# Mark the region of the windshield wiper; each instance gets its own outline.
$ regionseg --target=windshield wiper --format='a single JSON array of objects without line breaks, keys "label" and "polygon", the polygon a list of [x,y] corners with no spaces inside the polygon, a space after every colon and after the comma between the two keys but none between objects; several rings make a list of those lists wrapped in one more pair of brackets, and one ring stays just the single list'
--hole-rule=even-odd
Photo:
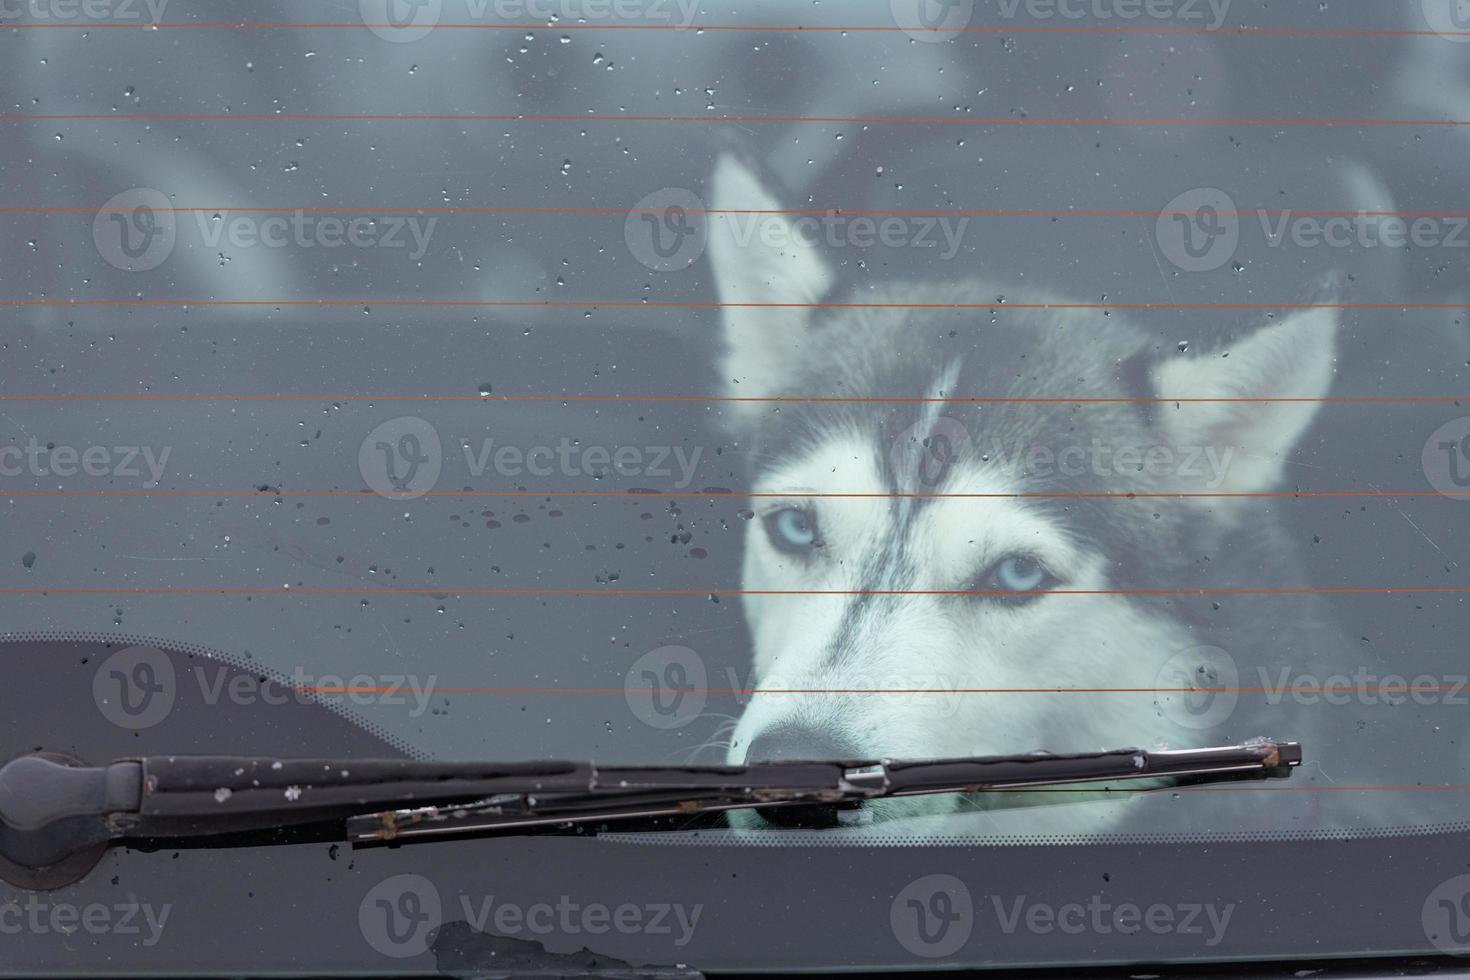
[{"label": "windshield wiper", "polygon": [[110,844],[166,839],[219,839],[246,833],[328,824],[332,839],[358,843],[399,841],[428,835],[471,834],[747,808],[858,803],[876,799],[938,793],[982,793],[1091,782],[1285,775],[1303,759],[1299,743],[1261,739],[1224,747],[1155,751],[1132,749],[1065,755],[1048,753],[919,761],[780,761],[731,766],[605,767],[583,762],[463,763],[360,759],[285,759],[217,756],[153,755],[91,768],[56,754],[38,753],[15,759],[0,769],[0,879],[29,888],[56,888],[83,878]]}]

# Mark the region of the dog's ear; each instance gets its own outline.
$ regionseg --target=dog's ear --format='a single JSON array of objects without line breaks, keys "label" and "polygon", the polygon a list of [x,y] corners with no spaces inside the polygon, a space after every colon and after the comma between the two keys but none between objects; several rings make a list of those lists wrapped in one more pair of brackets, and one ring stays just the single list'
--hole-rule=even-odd
[{"label": "dog's ear", "polygon": [[[1214,452],[1219,465],[1208,490],[1247,492],[1269,491],[1281,482],[1288,458],[1317,415],[1321,399],[1330,392],[1335,368],[1337,309],[1316,307],[1296,312],[1212,353],[1166,359],[1153,367],[1151,377],[1155,394],[1165,401],[1159,405],[1160,422],[1172,446]],[[1308,399],[1303,401],[1278,401],[1274,398]]]},{"label": "dog's ear", "polygon": [[710,181],[709,257],[720,303],[731,304],[722,308],[725,352],[722,364],[727,395],[760,397],[780,391],[789,381],[785,374],[807,341],[812,309],[765,304],[810,304],[821,300],[832,284],[832,274],[815,246],[800,235],[788,215],[766,213],[783,207],[745,163],[728,152],[718,159]]}]

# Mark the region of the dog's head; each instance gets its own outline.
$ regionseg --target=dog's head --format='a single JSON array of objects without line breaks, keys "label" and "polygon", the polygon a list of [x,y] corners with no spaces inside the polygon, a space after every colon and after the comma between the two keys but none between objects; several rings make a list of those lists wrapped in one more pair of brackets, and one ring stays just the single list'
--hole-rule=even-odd
[{"label": "dog's head", "polygon": [[[1078,751],[1198,740],[1149,694],[1054,694],[1047,689],[1154,688],[1167,661],[1210,641],[1217,611],[1207,597],[1147,594],[1208,586],[1262,585],[1292,574],[1273,554],[1258,493],[1276,488],[1333,377],[1335,312],[1317,307],[1281,315],[1213,350],[1183,350],[1162,319],[1129,324],[1099,309],[1035,309],[1049,300],[975,282],[912,283],[834,291],[833,263],[780,215],[749,216],[782,207],[747,166],[726,156],[713,174],[709,254],[723,305],[727,394],[743,398],[726,412],[751,463],[754,498],[744,557],[745,606],[754,641],[756,690],[734,733],[730,759],[931,757],[1033,750]],[[788,223],[772,232],[750,222]]]}]

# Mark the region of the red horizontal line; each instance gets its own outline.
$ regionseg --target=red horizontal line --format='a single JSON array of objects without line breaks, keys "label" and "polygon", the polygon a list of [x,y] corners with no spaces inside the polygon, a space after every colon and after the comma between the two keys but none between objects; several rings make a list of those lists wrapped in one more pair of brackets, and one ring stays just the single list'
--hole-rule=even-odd
[{"label": "red horizontal line", "polygon": [[1469,396],[1240,396],[1167,398],[1152,396],[1081,397],[1051,396],[1022,397],[1018,396],[766,396],[678,395],[594,395],[474,394],[454,395],[440,394],[387,395],[142,393],[69,394],[65,393],[0,393],[0,402],[99,402],[236,401],[286,402],[305,401],[354,402],[510,402],[759,403],[914,404],[1158,404],[1203,403],[1424,404],[1470,402]]},{"label": "red horizontal line", "polygon": [[1461,127],[1470,125],[1470,120],[1449,119],[1323,118],[1194,118],[980,117],[953,116],[935,117],[884,117],[703,115],[515,114],[343,114],[219,113],[148,114],[138,113],[80,113],[76,114],[0,113],[0,122],[135,121],[145,122],[228,121],[362,122],[652,122],[740,124],[809,122],[860,125],[915,124],[963,124],[977,126],[1120,126],[1141,127],[1166,126],[1395,127]]},{"label": "red horizontal line", "polygon": [[[477,587],[385,588],[312,587],[0,587],[0,595],[244,595],[441,596],[540,597],[632,597],[839,596],[897,596],[904,595],[996,597],[1015,597],[1015,592],[998,590],[760,590],[726,589],[626,589]],[[1305,587],[1271,588],[1242,588],[1039,590],[1027,595],[1189,597],[1216,596],[1319,595],[1470,594],[1470,587]]]},{"label": "red horizontal line", "polygon": [[[1314,695],[1340,692],[1393,694],[1404,693],[1461,693],[1464,685],[1414,685],[1406,681],[1405,685],[1347,686],[1341,688],[1317,686],[1280,688],[1254,687],[1166,688],[914,688],[910,689],[846,688],[796,689],[679,688],[683,693],[745,696],[768,694],[798,695],[819,694],[922,694],[939,695],[962,694],[1147,694],[1177,693],[1184,694],[1221,693],[1306,694]],[[448,695],[626,695],[626,688],[560,687],[434,687],[428,693]],[[332,694],[402,694],[402,687],[299,687],[293,689],[307,693]]]},{"label": "red horizontal line", "polygon": [[[620,215],[663,212],[664,208],[448,206],[438,207],[254,206],[198,207],[178,206],[151,210],[169,213],[247,213],[356,214],[573,215]],[[1197,212],[1181,210],[1013,210],[981,209],[926,210],[859,208],[787,209],[730,209],[686,208],[687,213],[702,214],[827,216],[992,217],[1154,218],[1176,216],[1193,217]],[[1267,209],[1251,211],[1218,211],[1219,216],[1246,218],[1257,216],[1338,217],[1363,218],[1392,217],[1470,217],[1470,211],[1421,210],[1368,211]],[[0,214],[83,214],[126,213],[135,209],[128,207],[17,207],[0,207]]]},{"label": "red horizontal line", "polygon": [[[766,25],[690,25],[659,23],[592,23],[576,24],[455,22],[432,25],[434,30],[570,31],[574,30],[715,32],[852,33],[1023,34],[1168,34],[1279,37],[1338,37],[1361,38],[1452,37],[1470,34],[1462,31],[1352,29],[1346,28],[1183,27],[1134,25],[1124,26],[1095,26],[971,25],[953,28],[916,26]],[[281,22],[74,22],[15,23],[0,25],[6,30],[57,29],[151,29],[238,30],[298,29],[402,30],[403,26],[388,23],[336,22],[297,23]]]},{"label": "red horizontal line", "polygon": [[1030,303],[1003,302],[977,303],[753,303],[702,302],[698,301],[585,300],[350,299],[270,299],[254,300],[232,299],[0,299],[0,307],[168,306],[173,307],[211,306],[232,307],[414,307],[608,309],[719,309],[723,308],[776,309],[977,309],[996,311],[1008,309],[1037,310],[1293,310],[1322,309],[1397,310],[1470,309],[1470,303],[1358,303],[1336,302],[1260,303]]},{"label": "red horizontal line", "polygon": [[158,489],[34,490],[0,490],[0,498],[218,498],[251,497],[371,499],[376,496],[395,501],[422,498],[478,499],[491,498],[698,499],[1016,499],[1165,499],[1220,498],[1279,499],[1298,498],[1470,498],[1470,491],[1304,491],[1052,492],[910,492],[761,492],[713,490],[705,491],[567,491],[563,490],[435,491],[399,495],[379,494],[370,490],[264,490]]}]

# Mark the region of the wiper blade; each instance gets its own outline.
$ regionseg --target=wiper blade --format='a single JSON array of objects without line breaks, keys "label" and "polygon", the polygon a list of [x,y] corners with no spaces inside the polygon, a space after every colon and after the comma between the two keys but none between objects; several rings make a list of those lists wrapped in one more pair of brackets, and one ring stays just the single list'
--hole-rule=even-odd
[{"label": "wiper blade", "polygon": [[1048,753],[915,761],[874,760],[761,762],[742,766],[605,767],[588,762],[459,763],[361,759],[286,759],[216,756],[154,755],[91,768],[53,754],[26,755],[0,768],[0,879],[32,888],[56,888],[85,876],[110,844],[162,839],[211,838],[319,824],[336,825],[340,839],[356,842],[395,841],[431,835],[479,833],[770,806],[840,804],[935,793],[980,793],[1092,782],[1283,775],[1302,761],[1299,743],[1260,739],[1224,747],[1159,751],[1135,749],[1064,755]]}]

